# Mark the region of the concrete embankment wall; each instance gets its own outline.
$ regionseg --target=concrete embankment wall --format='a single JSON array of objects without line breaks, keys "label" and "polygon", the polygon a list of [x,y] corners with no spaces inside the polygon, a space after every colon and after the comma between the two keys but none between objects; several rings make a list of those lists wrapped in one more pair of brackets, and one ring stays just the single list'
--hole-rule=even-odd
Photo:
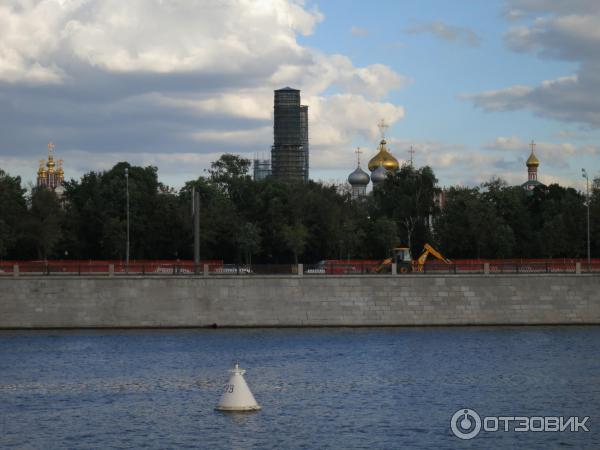
[{"label": "concrete embankment wall", "polygon": [[361,326],[526,324],[600,324],[600,275],[537,275],[458,275],[304,276],[152,277],[0,277],[0,328],[153,327],[255,326]]}]

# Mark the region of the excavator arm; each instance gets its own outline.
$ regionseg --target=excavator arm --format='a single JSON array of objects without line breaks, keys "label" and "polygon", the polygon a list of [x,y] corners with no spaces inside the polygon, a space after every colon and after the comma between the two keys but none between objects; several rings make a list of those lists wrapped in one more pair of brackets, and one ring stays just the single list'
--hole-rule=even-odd
[{"label": "excavator arm", "polygon": [[392,264],[392,258],[388,258],[382,261],[382,262],[375,270],[376,273],[381,273],[381,272]]},{"label": "excavator arm", "polygon": [[451,261],[447,259],[440,253],[430,245],[427,243],[425,243],[423,252],[420,256],[417,261],[417,271],[421,272],[423,271],[423,267],[427,259],[430,254],[447,264],[451,264]]}]

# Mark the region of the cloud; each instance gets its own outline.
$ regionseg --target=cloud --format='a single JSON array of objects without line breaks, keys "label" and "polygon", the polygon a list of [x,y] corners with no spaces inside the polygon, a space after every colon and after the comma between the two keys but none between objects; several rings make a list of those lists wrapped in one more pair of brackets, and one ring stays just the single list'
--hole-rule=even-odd
[{"label": "cloud", "polygon": [[560,14],[568,14],[572,13],[579,14],[584,14],[593,10],[597,5],[597,0],[571,0],[567,2],[560,0],[509,0],[506,6],[506,10],[510,11],[511,10],[517,11],[523,15],[535,13],[544,13],[550,11]]},{"label": "cloud", "polygon": [[[567,142],[559,143],[535,141],[535,152],[542,165],[546,165],[553,168],[570,168],[569,163],[575,156],[600,155],[600,146],[591,144],[577,145]],[[520,161],[525,161],[529,155],[530,151],[530,143],[518,137],[514,136],[506,137],[500,136],[493,141],[484,145],[484,149],[501,151],[518,152],[521,154]]]},{"label": "cloud", "polygon": [[351,34],[356,37],[364,37],[368,36],[369,33],[367,29],[362,27],[356,26],[352,26],[351,29]]},{"label": "cloud", "polygon": [[390,148],[393,155],[402,162],[407,162],[410,157],[408,151],[412,145],[414,152],[414,164],[419,167],[426,165],[432,167],[441,186],[461,185],[466,186],[476,186],[495,177],[500,177],[513,184],[521,184],[527,178],[523,163],[517,159],[509,156],[486,151],[461,144],[443,142],[436,140],[411,140],[397,139],[392,137],[387,139]]},{"label": "cloud", "polygon": [[384,64],[374,64],[364,67],[355,67],[349,58],[339,54],[327,55],[317,51],[311,51],[311,61],[302,65],[282,64],[270,78],[269,83],[275,86],[284,86],[295,80],[298,85],[302,87],[302,92],[310,95],[323,92],[331,88],[373,99],[379,99],[391,91],[403,88],[410,82],[408,78],[397,73]]},{"label": "cloud", "polygon": [[[410,80],[382,63],[356,67],[346,55],[325,53],[299,43],[296,36],[311,34],[325,16],[316,8],[306,6],[302,0],[127,0],[43,0],[23,2],[12,0],[0,4],[0,166],[8,169],[26,166],[13,160],[32,161],[31,178],[38,165],[34,162],[45,154],[45,142],[54,140],[65,162],[65,170],[69,169],[68,155],[89,154],[78,159],[83,164],[112,163],[137,155],[170,155],[173,161],[181,160],[178,155],[269,152],[272,141],[273,90],[288,85],[301,89],[303,103],[308,104],[312,168],[327,166],[329,159],[319,155],[337,156],[356,136],[373,135],[376,121],[383,116],[390,123],[403,119],[404,109],[385,100],[391,91],[403,88]],[[85,171],[84,166],[76,164],[71,169]]]},{"label": "cloud", "polygon": [[308,11],[295,1],[275,0],[257,3],[250,0],[218,0],[181,2],[176,0],[105,0],[93,2],[86,0],[67,1],[43,0],[18,5],[22,2],[10,1],[0,9],[0,24],[3,24],[3,44],[0,48],[0,60],[9,61],[13,70],[0,70],[0,77],[5,79],[20,68],[24,75],[33,70],[55,73],[52,64],[71,54],[91,65],[111,72],[127,72],[144,71],[156,73],[188,72],[195,70],[221,73],[255,69],[266,62],[272,63],[274,57],[287,55],[287,59],[301,58],[303,49],[296,43],[295,33],[310,34],[324,16],[317,10]]},{"label": "cloud", "polygon": [[[525,163],[530,151],[529,141],[516,136],[500,136],[491,141],[476,147],[436,140],[410,140],[391,138],[387,139],[393,155],[400,160],[406,161],[409,157],[408,151],[411,145],[415,149],[414,158],[416,166],[428,165],[433,168],[441,186],[461,185],[466,186],[477,186],[498,176],[512,185],[519,185],[527,180],[527,171]],[[540,180],[546,184],[557,182],[564,186],[580,186],[579,179],[571,174],[569,162],[574,156],[591,155],[600,155],[600,145],[576,145],[569,143],[557,144],[549,142],[536,142],[536,154],[541,162],[539,174]],[[566,169],[559,175],[560,169]]]},{"label": "cloud", "polygon": [[475,47],[479,46],[481,42],[480,38],[474,31],[469,28],[449,25],[441,21],[434,21],[413,27],[407,30],[408,33],[413,34],[424,34],[422,33],[432,34],[440,38],[449,42],[463,44]]},{"label": "cloud", "polygon": [[549,58],[576,62],[580,65],[575,73],[554,79],[542,81],[538,86],[512,86],[501,89],[463,96],[473,102],[475,106],[487,111],[504,111],[527,109],[539,116],[570,122],[586,124],[594,128],[600,127],[600,105],[591,93],[600,91],[600,10],[596,0],[577,0],[566,2],[555,0],[510,0],[507,6],[508,10],[516,10],[529,21],[525,24],[511,27],[504,36],[508,46],[515,51],[533,53],[542,58]]},{"label": "cloud", "polygon": [[[478,186],[494,178],[500,178],[515,186],[521,185],[528,177],[525,162],[529,155],[528,141],[515,136],[499,137],[480,146],[473,146],[436,140],[417,140],[399,139],[393,136],[386,136],[388,148],[401,164],[407,164],[410,158],[409,150],[412,145],[414,152],[414,166],[419,167],[427,165],[433,168],[440,186]],[[540,141],[535,149],[541,161],[539,180],[546,184],[557,182],[562,185],[579,187],[578,170],[574,177],[567,165],[567,160],[575,155],[600,155],[600,147],[592,145],[576,146],[572,144],[559,145]],[[344,180],[355,167],[356,157],[352,148],[346,148],[343,158],[330,163],[331,169],[345,167],[345,170],[335,170],[339,180]],[[372,147],[363,147],[361,156],[362,166],[366,167],[368,160],[376,154],[375,138]],[[565,168],[562,174],[556,173]],[[555,169],[548,170],[549,166]]]}]

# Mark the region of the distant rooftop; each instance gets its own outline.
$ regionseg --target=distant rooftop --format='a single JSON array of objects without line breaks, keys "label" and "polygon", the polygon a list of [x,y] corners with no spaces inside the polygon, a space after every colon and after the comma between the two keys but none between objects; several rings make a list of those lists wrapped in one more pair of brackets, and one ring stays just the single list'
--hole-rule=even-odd
[{"label": "distant rooftop", "polygon": [[300,91],[297,89],[295,89],[288,86],[285,87],[277,90],[278,91]]}]

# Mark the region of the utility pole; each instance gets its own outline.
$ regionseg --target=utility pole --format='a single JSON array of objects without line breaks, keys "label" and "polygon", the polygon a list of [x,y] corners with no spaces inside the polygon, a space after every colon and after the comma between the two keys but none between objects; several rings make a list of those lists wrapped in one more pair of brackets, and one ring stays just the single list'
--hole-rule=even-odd
[{"label": "utility pole", "polygon": [[130,254],[130,225],[129,204],[129,188],[128,179],[129,177],[128,172],[128,168],[125,168],[126,190],[126,267],[128,268],[129,264]]},{"label": "utility pole", "polygon": [[199,233],[200,219],[200,193],[196,191],[194,187],[193,192],[193,208],[194,230],[194,259],[195,273],[197,274],[199,269],[200,259],[200,237]]},{"label": "utility pole", "polygon": [[586,170],[582,167],[582,177],[586,179],[586,194],[587,216],[587,253],[588,271],[591,263],[590,242],[590,209],[589,186],[589,178]]}]

